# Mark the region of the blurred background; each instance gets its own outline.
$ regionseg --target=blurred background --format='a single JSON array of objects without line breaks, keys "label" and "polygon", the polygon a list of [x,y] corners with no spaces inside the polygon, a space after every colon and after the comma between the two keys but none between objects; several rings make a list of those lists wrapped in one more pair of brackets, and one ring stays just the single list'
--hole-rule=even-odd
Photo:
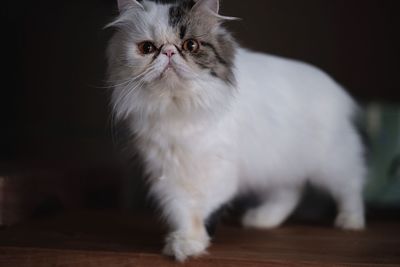
[{"label": "blurred background", "polygon": [[[113,139],[109,106],[109,89],[105,88],[105,48],[113,30],[103,28],[117,13],[116,0],[54,1],[47,0],[31,1],[24,0],[14,1],[4,1],[1,13],[6,22],[3,34],[3,75],[0,99],[0,224],[9,224],[30,216],[68,209],[98,208],[135,209],[144,207],[142,186],[136,181],[141,175],[138,167],[126,167],[125,161]],[[243,19],[226,25],[243,46],[256,50],[306,61],[319,67],[329,73],[351,93],[365,108],[365,128],[369,139],[371,172],[366,192],[366,198],[370,206],[388,207],[397,210],[400,205],[400,94],[399,77],[400,19],[398,15],[398,0],[372,0],[356,1],[334,0],[252,0],[248,1],[226,0],[221,3],[221,13]]]}]

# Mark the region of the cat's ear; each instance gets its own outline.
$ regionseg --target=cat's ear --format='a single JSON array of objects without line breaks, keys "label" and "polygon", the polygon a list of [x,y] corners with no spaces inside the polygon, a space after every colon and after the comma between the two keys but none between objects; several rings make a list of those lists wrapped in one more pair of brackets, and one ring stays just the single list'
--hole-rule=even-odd
[{"label": "cat's ear", "polygon": [[219,0],[195,0],[195,4],[192,9],[198,12],[199,11],[211,13],[212,15],[220,20],[239,20],[239,18],[227,16],[223,16],[219,14]]},{"label": "cat's ear", "polygon": [[210,11],[215,14],[218,14],[219,10],[219,0],[197,0],[194,6],[193,7],[194,10],[206,10]]},{"label": "cat's ear", "polygon": [[140,4],[138,0],[117,0],[118,2],[118,8],[120,12],[122,12],[128,9],[133,8],[139,8],[144,10],[144,7]]}]

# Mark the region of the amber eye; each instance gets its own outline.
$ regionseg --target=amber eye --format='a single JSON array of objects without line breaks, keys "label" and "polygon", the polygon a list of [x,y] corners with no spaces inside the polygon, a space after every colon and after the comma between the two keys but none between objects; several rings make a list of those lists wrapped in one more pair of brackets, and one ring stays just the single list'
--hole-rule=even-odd
[{"label": "amber eye", "polygon": [[148,41],[145,41],[138,44],[138,48],[141,53],[145,55],[148,54],[154,53],[156,51],[156,47],[155,46],[152,42]]},{"label": "amber eye", "polygon": [[198,41],[194,39],[189,39],[185,41],[182,46],[183,50],[193,53],[195,53],[199,51],[200,45]]}]

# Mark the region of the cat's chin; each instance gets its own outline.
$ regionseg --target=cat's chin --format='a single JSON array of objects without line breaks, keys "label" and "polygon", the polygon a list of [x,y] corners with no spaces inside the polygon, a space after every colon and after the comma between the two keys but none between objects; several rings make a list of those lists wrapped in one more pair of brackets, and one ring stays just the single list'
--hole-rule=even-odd
[{"label": "cat's chin", "polygon": [[178,74],[174,67],[170,66],[167,66],[162,73],[161,72],[160,78],[167,78],[174,77],[178,76]]}]

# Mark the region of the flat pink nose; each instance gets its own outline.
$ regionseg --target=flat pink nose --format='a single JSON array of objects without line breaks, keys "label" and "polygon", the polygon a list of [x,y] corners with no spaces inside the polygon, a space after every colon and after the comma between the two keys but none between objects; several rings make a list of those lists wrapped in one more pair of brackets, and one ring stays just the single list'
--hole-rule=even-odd
[{"label": "flat pink nose", "polygon": [[168,47],[164,49],[163,49],[162,53],[165,55],[170,58],[174,55],[176,54],[176,49],[173,47]]}]

